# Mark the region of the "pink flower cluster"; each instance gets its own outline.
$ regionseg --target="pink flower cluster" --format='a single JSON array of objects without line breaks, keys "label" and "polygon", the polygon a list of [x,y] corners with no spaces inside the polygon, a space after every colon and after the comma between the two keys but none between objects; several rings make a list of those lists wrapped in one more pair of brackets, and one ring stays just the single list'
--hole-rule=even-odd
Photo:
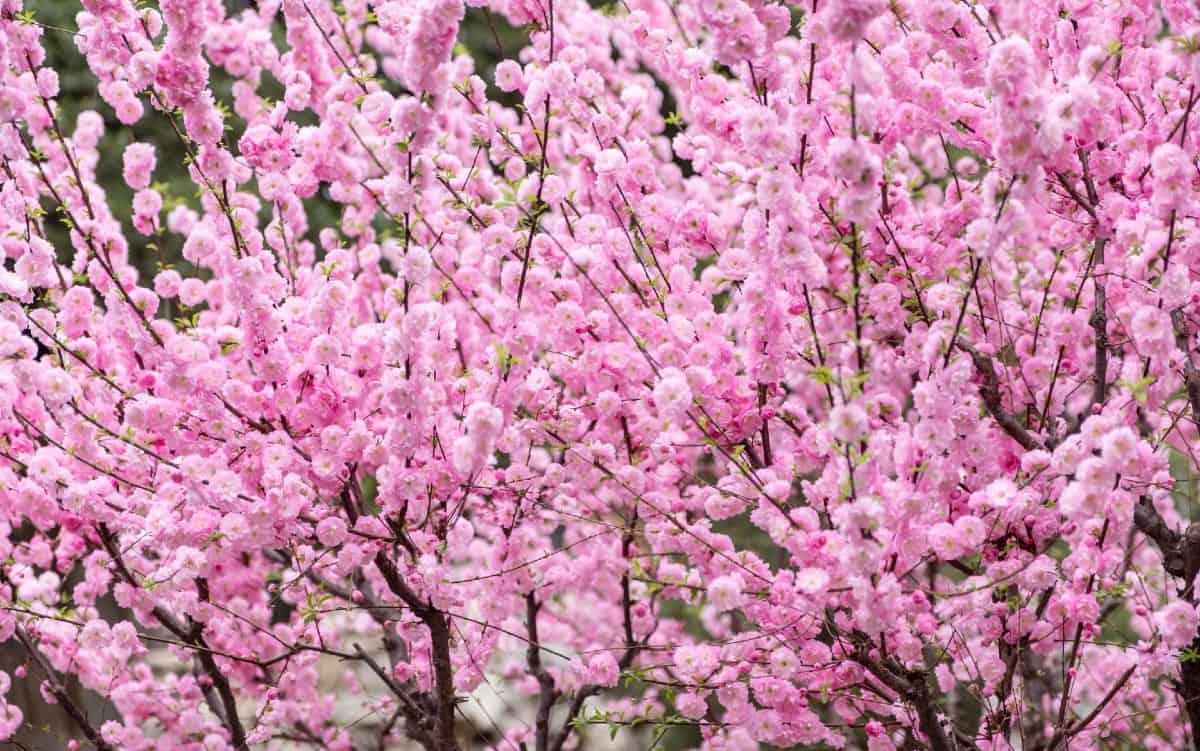
[{"label": "pink flower cluster", "polygon": [[[217,0],[84,0],[73,30],[42,24],[16,0],[0,2],[0,637],[24,662],[0,677],[0,740],[21,741],[30,695],[64,710],[64,747],[101,749],[468,748],[471,722],[491,721],[496,747],[564,751],[601,724],[649,749],[683,724],[711,751],[785,747],[958,750],[1185,747],[1200,742],[1199,534],[1192,520],[1200,435],[1199,11],[1187,2],[632,0],[600,8],[583,0],[260,0],[234,13]],[[42,41],[68,33],[87,60],[103,110],[65,121]],[[501,60],[487,80],[457,42],[463,24],[526,26],[527,46],[485,51]],[[104,121],[159,122],[170,138],[115,147]],[[118,171],[135,194],[131,216],[116,216],[98,176]],[[145,237],[181,260],[151,276],[137,270]],[[168,163],[184,163],[195,188],[180,196],[152,178]],[[90,715],[67,686],[100,694],[112,709]],[[490,691],[504,697],[507,717],[479,711]],[[336,221],[317,223],[316,200],[336,207]],[[332,665],[344,673],[335,689],[320,679]]]}]

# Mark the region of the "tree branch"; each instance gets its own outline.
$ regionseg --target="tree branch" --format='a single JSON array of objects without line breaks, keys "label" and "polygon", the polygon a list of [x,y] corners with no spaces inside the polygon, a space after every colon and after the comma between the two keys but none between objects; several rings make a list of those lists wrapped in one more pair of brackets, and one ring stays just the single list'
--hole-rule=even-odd
[{"label": "tree branch", "polygon": [[980,389],[980,395],[988,411],[1005,432],[1026,450],[1040,449],[1043,445],[1009,413],[1004,409],[999,384],[999,379],[991,358],[980,352],[971,345],[960,341],[956,346],[970,355],[983,380]]},{"label": "tree branch", "polygon": [[116,751],[115,747],[109,744],[92,725],[81,708],[77,706],[54,670],[40,650],[21,626],[17,626],[15,633],[18,639],[46,676],[50,691],[79,728],[98,751]]}]

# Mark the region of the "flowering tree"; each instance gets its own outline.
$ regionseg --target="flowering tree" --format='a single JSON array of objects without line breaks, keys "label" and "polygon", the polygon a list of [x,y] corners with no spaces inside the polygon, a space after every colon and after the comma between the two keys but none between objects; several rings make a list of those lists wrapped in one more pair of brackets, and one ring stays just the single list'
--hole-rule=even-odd
[{"label": "flowering tree", "polygon": [[[19,0],[0,0],[0,231],[0,640],[21,649],[23,666],[0,676],[0,697],[27,680],[71,719],[60,732],[68,749],[466,748],[465,701],[482,690],[530,701],[497,731],[496,748],[562,751],[595,722],[655,744],[682,725],[707,749],[803,746],[930,749],[1200,748],[1200,646],[1197,611],[1200,526],[1190,525],[1200,404],[1200,241],[1197,186],[1200,14],[1191,2],[960,0],[627,0],[598,8],[579,0],[261,0],[233,14],[218,0],[84,0],[74,29],[47,25]],[[171,140],[100,149],[104,120],[93,111],[65,123],[41,41],[67,33],[85,56],[109,115],[133,129],[167,123]],[[483,80],[456,39],[462,19],[528,28],[528,46],[489,51],[503,60]],[[350,668],[344,692],[359,692],[369,738],[338,723],[315,668],[330,659]],[[133,210],[117,216],[96,171],[120,159]],[[185,163],[196,194],[174,195],[152,179],[163,163]],[[31,707],[0,700],[0,739],[15,737]],[[134,262],[181,244],[182,259],[149,277]],[[311,226],[311,206],[324,199],[341,211],[337,226]],[[101,719],[78,700],[75,684],[108,700],[114,711]]]}]

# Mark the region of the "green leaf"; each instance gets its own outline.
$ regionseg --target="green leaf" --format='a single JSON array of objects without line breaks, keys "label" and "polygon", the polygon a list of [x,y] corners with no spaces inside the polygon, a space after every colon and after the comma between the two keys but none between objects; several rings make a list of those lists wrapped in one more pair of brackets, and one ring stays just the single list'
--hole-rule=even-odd
[{"label": "green leaf", "polygon": [[823,385],[830,385],[834,380],[832,370],[827,366],[822,365],[815,368],[808,373],[809,377]]},{"label": "green leaf", "polygon": [[1128,384],[1131,393],[1135,400],[1144,405],[1148,397],[1148,388],[1156,381],[1157,377],[1153,375],[1149,375]]}]

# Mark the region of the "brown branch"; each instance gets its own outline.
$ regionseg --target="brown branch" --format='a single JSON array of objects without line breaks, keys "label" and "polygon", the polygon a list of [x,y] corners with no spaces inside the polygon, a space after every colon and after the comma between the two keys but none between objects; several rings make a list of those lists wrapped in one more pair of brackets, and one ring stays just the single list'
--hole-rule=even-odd
[{"label": "brown branch", "polygon": [[[1108,368],[1107,305],[1106,288],[1100,279],[1100,275],[1093,275],[1095,302],[1089,321],[1095,335],[1094,378],[1092,405],[1101,405],[1107,400],[1107,376]],[[1092,262],[1097,266],[1105,263],[1105,249],[1108,241],[1108,237],[1098,237],[1095,242]]]},{"label": "brown branch", "polygon": [[1129,667],[1112,686],[1106,694],[1087,716],[1081,719],[1068,729],[1060,731],[1053,736],[1047,746],[1050,751],[1054,751],[1060,743],[1064,743],[1087,728],[1090,723],[1095,720],[1104,709],[1120,691],[1132,676],[1139,665],[1135,664]]},{"label": "brown branch", "polygon": [[1184,354],[1184,384],[1193,415],[1193,419],[1200,420],[1200,375],[1193,358],[1189,340],[1190,336],[1187,330],[1183,311],[1174,311],[1171,316],[1176,336],[1176,345]]},{"label": "brown branch", "polygon": [[18,626],[15,632],[18,639],[46,676],[49,690],[88,739],[99,751],[117,751],[114,747],[107,742],[90,722],[81,708],[77,706],[54,670],[38,647],[26,633],[23,627]]},{"label": "brown branch", "polygon": [[955,732],[953,740],[948,734],[929,688],[927,675],[921,671],[908,671],[897,665],[891,665],[888,657],[879,662],[871,658],[864,644],[860,643],[856,645],[855,659],[886,686],[901,696],[916,712],[920,731],[926,736],[931,751],[956,751],[960,746],[960,740],[974,747],[970,740]]},{"label": "brown branch", "polygon": [[[1200,568],[1200,524],[1191,524],[1182,535],[1169,527],[1148,496],[1142,495],[1134,508],[1134,523],[1137,529],[1154,542],[1163,558],[1163,567],[1166,573],[1180,580],[1181,597],[1192,604],[1195,600],[1193,583]],[[1185,661],[1180,659],[1180,680],[1176,685],[1176,689],[1183,701],[1191,726],[1192,746],[1195,751],[1200,751],[1200,665],[1193,661]],[[1190,644],[1193,649],[1200,646],[1200,635]]]},{"label": "brown branch", "polygon": [[[224,716],[223,720],[231,735],[231,741],[235,749],[247,748],[246,734],[238,713],[237,701],[228,678],[218,665],[203,636],[204,626],[203,622],[193,621],[189,632],[190,642],[201,649],[196,652],[197,658],[206,673],[212,681],[221,701]],[[196,578],[199,600],[205,603],[209,601],[209,592],[206,580],[202,578]]]},{"label": "brown branch", "polygon": [[535,748],[539,751],[547,751],[549,747],[549,732],[551,712],[561,693],[556,687],[553,678],[541,663],[541,647],[538,629],[538,615],[541,605],[531,591],[526,597],[526,616],[528,636],[528,644],[526,652],[526,658],[530,671],[537,679],[540,689],[539,699],[535,723]]},{"label": "brown branch", "polygon": [[353,646],[357,655],[381,680],[385,685],[400,701],[400,711],[406,718],[405,729],[410,738],[417,741],[427,748],[435,748],[434,737],[430,734],[433,729],[427,707],[422,707],[417,699],[410,695],[356,642]]},{"label": "brown branch", "polygon": [[1134,507],[1133,521],[1137,529],[1154,542],[1163,558],[1164,571],[1175,577],[1183,577],[1185,573],[1185,566],[1182,548],[1183,536],[1169,527],[1148,496],[1142,495]]},{"label": "brown branch", "polygon": [[446,614],[421,598],[403,579],[394,563],[388,558],[383,550],[375,556],[375,562],[390,590],[403,601],[424,624],[429,631],[434,672],[435,726],[433,751],[460,751],[455,735],[454,712],[457,701],[453,680],[453,666],[450,654],[450,630]]},{"label": "brown branch", "polygon": [[[629,576],[627,572],[622,575],[621,584],[622,594],[623,628],[625,640],[625,649],[618,661],[618,666],[621,671],[628,670],[642,645],[635,638],[633,629],[632,600]],[[594,684],[582,686],[573,699],[564,722],[549,751],[561,751],[570,736],[574,721],[580,713],[586,700],[601,692],[601,687]],[[638,519],[637,508],[635,504],[629,526],[622,540],[623,555],[628,559],[633,551],[634,533]]]},{"label": "brown branch", "polygon": [[[156,605],[151,612],[158,621],[169,631],[194,649],[194,655],[211,681],[221,701],[223,713],[222,721],[231,735],[231,741],[236,749],[248,748],[245,731],[237,712],[237,702],[228,678],[216,663],[213,652],[203,637],[204,623],[189,620],[188,625],[182,622],[161,605]],[[97,532],[103,546],[111,558],[118,574],[128,585],[138,588],[142,586],[124,562],[114,533],[104,524],[100,522],[97,526]],[[196,578],[199,600],[207,602],[209,598],[207,583],[203,578]]]},{"label": "brown branch", "polygon": [[947,367],[953,354],[961,329],[970,298],[970,292],[975,291],[982,263],[982,258],[976,257],[972,266],[971,277],[960,307],[950,341],[943,362],[943,368]]},{"label": "brown branch", "polygon": [[956,346],[970,355],[983,380],[980,389],[980,395],[988,411],[1006,433],[1028,451],[1042,448],[1040,441],[1015,419],[1013,415],[1004,410],[999,385],[999,380],[992,359],[965,342],[958,342]]}]

